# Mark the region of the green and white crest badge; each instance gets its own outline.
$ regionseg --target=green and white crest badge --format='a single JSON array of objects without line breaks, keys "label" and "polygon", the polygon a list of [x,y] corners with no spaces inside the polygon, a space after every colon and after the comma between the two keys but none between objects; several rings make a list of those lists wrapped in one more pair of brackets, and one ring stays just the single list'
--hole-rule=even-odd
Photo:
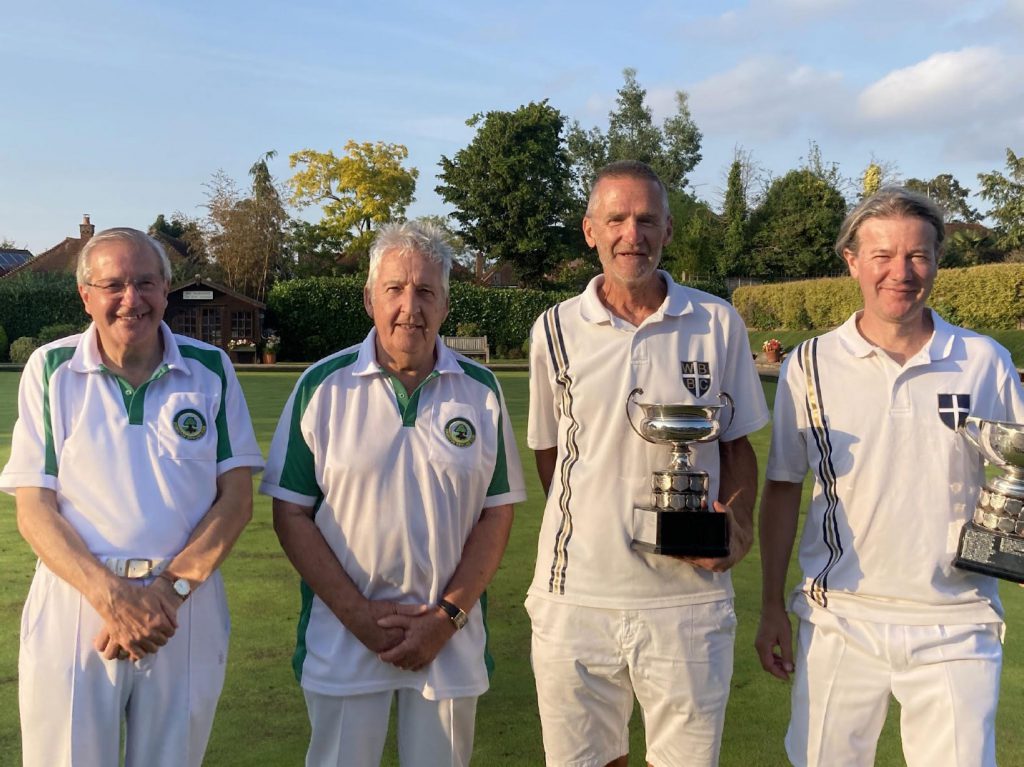
[{"label": "green and white crest badge", "polygon": [[199,411],[189,408],[180,411],[176,413],[173,419],[173,426],[176,433],[184,439],[192,441],[202,438],[205,434],[207,430],[207,424],[203,415]]},{"label": "green and white crest badge", "polygon": [[445,436],[450,443],[458,447],[466,448],[472,445],[476,438],[476,433],[475,428],[471,422],[465,418],[460,417],[450,419],[445,426],[444,431]]}]

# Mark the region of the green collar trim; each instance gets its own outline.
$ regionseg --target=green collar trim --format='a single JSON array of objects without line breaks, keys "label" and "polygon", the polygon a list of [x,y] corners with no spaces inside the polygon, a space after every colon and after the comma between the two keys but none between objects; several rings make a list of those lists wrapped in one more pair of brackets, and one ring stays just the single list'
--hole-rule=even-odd
[{"label": "green collar trim", "polygon": [[384,372],[391,384],[402,421],[403,427],[414,427],[418,408],[418,403],[422,389],[428,382],[439,375],[438,371],[434,370],[419,384],[411,395],[399,379],[392,374]]},{"label": "green collar trim", "polygon": [[136,388],[102,364],[99,366],[100,371],[112,377],[117,383],[124,403],[129,425],[142,425],[144,421],[144,415],[145,393],[151,383],[164,376],[171,368],[164,362],[152,373],[149,379],[140,386]]}]

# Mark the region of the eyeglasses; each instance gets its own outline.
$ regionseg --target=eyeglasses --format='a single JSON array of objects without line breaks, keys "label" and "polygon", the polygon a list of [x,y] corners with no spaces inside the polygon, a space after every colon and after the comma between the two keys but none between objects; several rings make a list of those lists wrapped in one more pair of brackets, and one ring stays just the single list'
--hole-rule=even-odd
[{"label": "eyeglasses", "polygon": [[113,297],[122,296],[126,291],[130,284],[140,295],[150,295],[156,292],[162,288],[162,283],[159,283],[152,279],[144,278],[145,279],[129,280],[122,282],[109,282],[100,284],[88,282],[84,283],[89,286],[97,289],[107,295]]}]

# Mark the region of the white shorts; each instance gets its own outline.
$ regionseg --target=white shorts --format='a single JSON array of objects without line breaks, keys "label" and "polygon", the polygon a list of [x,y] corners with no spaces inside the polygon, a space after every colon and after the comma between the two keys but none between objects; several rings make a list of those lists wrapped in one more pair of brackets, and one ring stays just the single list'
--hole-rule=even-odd
[{"label": "white shorts", "polygon": [[792,701],[792,718],[786,738],[786,749],[793,766],[873,766],[878,737],[885,720],[891,693],[901,704],[900,725],[904,756],[909,767],[995,767],[995,723],[1002,655],[999,624],[950,625],[928,626],[883,624],[842,618],[823,610],[815,610],[814,623],[800,620]]},{"label": "white shorts", "polygon": [[415,689],[400,689],[360,695],[330,696],[303,690],[312,731],[306,762],[307,767],[379,767],[385,744],[393,695],[397,697],[397,727],[399,758],[402,767],[468,767],[473,746],[477,697],[429,700]]},{"label": "white shorts", "polygon": [[178,628],[167,645],[136,662],[103,659],[92,645],[103,624],[99,616],[80,593],[41,564],[37,568],[23,612],[19,661],[19,696],[24,767],[55,767],[73,764],[77,767],[106,767],[119,764],[123,722],[125,764],[147,767],[199,767],[202,762],[224,678],[228,645],[229,621],[222,579],[217,572],[196,590],[177,612]]},{"label": "white shorts", "polygon": [[717,765],[732,669],[736,619],[731,600],[666,608],[623,610],[583,607],[530,596],[525,600],[533,629],[531,656],[536,683],[546,757],[548,767],[599,767],[629,752],[628,724],[636,697],[642,710],[646,733],[646,760],[655,767]]}]

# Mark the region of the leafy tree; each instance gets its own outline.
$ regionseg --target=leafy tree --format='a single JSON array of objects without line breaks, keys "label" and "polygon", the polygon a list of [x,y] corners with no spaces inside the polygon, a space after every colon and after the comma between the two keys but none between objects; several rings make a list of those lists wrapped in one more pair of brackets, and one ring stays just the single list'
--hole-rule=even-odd
[{"label": "leafy tree", "polygon": [[686,275],[687,280],[711,278],[717,274],[725,227],[721,218],[705,203],[691,196],[673,191],[670,195],[670,207],[673,218],[673,240],[666,246],[661,265],[677,278]]},{"label": "leafy tree", "polygon": [[159,214],[148,230],[149,234],[185,257],[183,261],[172,261],[172,283],[179,282],[199,274],[215,277],[220,275],[211,273],[209,257],[202,222],[176,211],[168,222],[163,213]]},{"label": "leafy tree", "polygon": [[374,230],[382,224],[403,218],[407,206],[413,202],[418,169],[402,167],[409,155],[405,145],[380,142],[357,142],[350,140],[345,144],[343,156],[338,157],[332,151],[320,152],[306,148],[289,156],[290,168],[299,168],[287,182],[292,192],[291,202],[301,207],[322,204],[324,233],[347,242],[347,250],[363,255],[368,252]]},{"label": "leafy tree", "polygon": [[748,213],[745,190],[743,184],[743,170],[741,160],[737,157],[730,166],[723,208],[723,216],[724,230],[721,248],[718,255],[717,273],[725,278],[740,273],[747,254],[748,247],[747,236],[747,225]]},{"label": "leafy tree", "polygon": [[351,272],[353,265],[345,262],[345,239],[337,236],[321,222],[313,223],[298,219],[291,219],[286,226],[287,249],[293,261],[292,270],[295,277],[340,276]]},{"label": "leafy tree", "polygon": [[752,275],[770,279],[815,277],[829,274],[840,268],[832,249],[833,242],[846,212],[846,201],[832,180],[838,177],[827,168],[824,177],[805,167],[788,173],[771,184],[761,204],[751,217],[751,227],[755,233],[752,239]]},{"label": "leafy tree", "polygon": [[271,151],[267,153],[250,168],[251,190],[249,197],[241,198],[234,181],[221,171],[216,172],[208,187],[208,243],[210,252],[228,286],[259,301],[265,301],[268,289],[278,277],[286,275],[288,264],[284,230],[288,217],[267,162],[277,154]]},{"label": "leafy tree", "polygon": [[981,218],[979,212],[968,203],[970,189],[961,186],[957,179],[949,173],[943,173],[930,180],[922,180],[915,178],[907,179],[903,185],[908,189],[926,195],[942,208],[945,222],[958,221],[969,223],[977,223]]},{"label": "leafy tree", "polygon": [[861,198],[864,199],[876,193],[882,187],[882,168],[876,162],[871,162],[865,170],[862,176],[862,185]]},{"label": "leafy tree", "polygon": [[992,204],[986,215],[997,222],[998,244],[1009,251],[1018,251],[1024,249],[1024,156],[1018,156],[1008,147],[1006,153],[1007,174],[996,171],[977,175],[981,186],[980,196]]},{"label": "leafy tree", "polygon": [[659,127],[654,124],[651,110],[646,104],[646,90],[636,81],[636,69],[623,69],[624,83],[617,93],[615,109],[609,113],[609,127],[605,135],[596,127],[586,131],[575,120],[569,132],[567,141],[571,158],[577,198],[584,199],[597,172],[606,163],[628,159],[643,161],[651,166],[669,189],[685,191],[687,175],[701,160],[700,151],[702,136],[690,113],[687,94],[683,91],[676,91],[676,111]]},{"label": "leafy tree", "polygon": [[496,260],[513,264],[526,286],[540,285],[551,265],[556,262],[564,249],[565,235],[562,223],[570,204],[568,159],[562,139],[564,116],[545,101],[519,107],[514,111],[494,111],[473,116],[466,123],[477,128],[477,133],[468,146],[458,151],[452,159],[442,155],[437,193],[456,209],[450,216],[460,224],[458,232],[468,247]]},{"label": "leafy tree", "polygon": [[940,265],[946,267],[974,266],[989,263],[1001,262],[1006,254],[996,246],[996,237],[987,229],[980,224],[959,222],[952,222],[947,225],[942,257]]}]

